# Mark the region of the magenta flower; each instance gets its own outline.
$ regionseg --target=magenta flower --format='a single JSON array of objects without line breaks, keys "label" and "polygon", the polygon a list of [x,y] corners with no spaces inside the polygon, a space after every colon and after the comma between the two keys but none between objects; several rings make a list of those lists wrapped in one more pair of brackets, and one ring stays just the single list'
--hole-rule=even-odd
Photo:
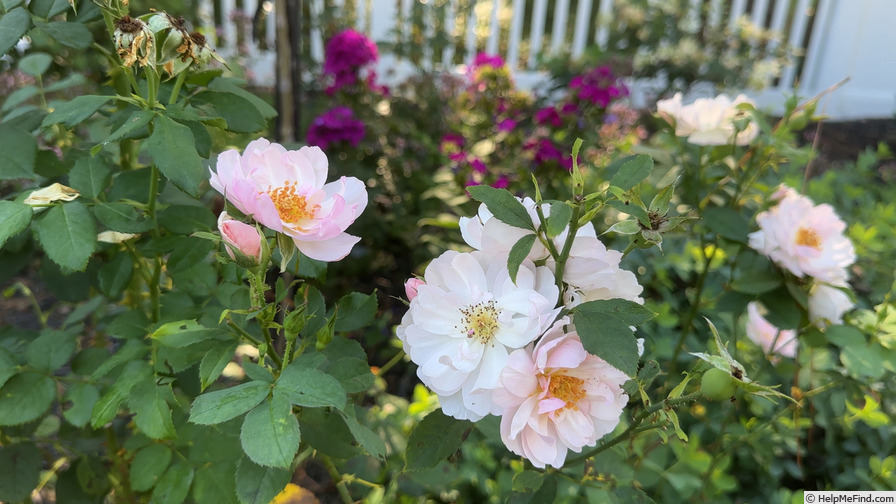
[{"label": "magenta flower", "polygon": [[562,119],[555,107],[544,107],[535,112],[535,122],[540,125],[550,125],[556,128],[562,127]]},{"label": "magenta flower", "polygon": [[571,322],[565,317],[556,322],[535,346],[513,351],[509,356],[492,396],[495,403],[503,409],[500,431],[502,440],[511,451],[528,459],[536,467],[543,468],[547,465],[562,467],[569,450],[580,452],[586,446],[595,445],[598,439],[614,430],[629,398],[621,388],[627,376],[598,357],[587,353],[575,331],[564,332],[564,326]]},{"label": "magenta flower", "polygon": [[326,90],[329,94],[348,86],[362,83],[373,84],[360,76],[363,71],[367,70],[378,61],[378,53],[376,44],[364,35],[351,29],[347,29],[337,34],[328,41],[325,49],[324,74],[332,78],[332,82]]},{"label": "magenta flower", "polygon": [[532,138],[527,140],[523,147],[525,151],[530,151],[532,154],[533,163],[537,166],[550,163],[556,163],[568,170],[572,169],[572,160],[571,155],[566,155],[558,148],[554,142],[547,138]]},{"label": "magenta flower", "polygon": [[237,150],[224,151],[218,158],[216,172],[211,172],[210,184],[241,212],[268,228],[291,237],[297,248],[307,256],[317,260],[330,262],[339,260],[346,256],[360,239],[345,232],[347,228],[366,208],[368,197],[364,183],[353,177],[343,177],[327,184],[328,159],[319,147],[303,147],[296,152],[262,138],[250,143],[241,156]]},{"label": "magenta flower", "polygon": [[490,55],[486,53],[480,53],[476,55],[471,66],[474,70],[486,66],[490,66],[497,69],[504,66],[505,62],[500,55]]},{"label": "magenta flower", "polygon": [[517,125],[517,121],[512,119],[505,119],[497,124],[497,130],[500,132],[509,132],[514,130]]},{"label": "magenta flower", "polygon": [[587,73],[574,77],[571,81],[569,87],[574,90],[577,90],[576,94],[578,99],[588,101],[605,109],[613,99],[628,95],[628,89],[616,78],[609,66],[600,66]]},{"label": "magenta flower", "polygon": [[344,106],[337,106],[315,118],[310,125],[307,133],[306,140],[309,145],[316,145],[326,150],[332,145],[347,141],[352,147],[358,147],[365,134],[365,126],[363,121],[355,118],[351,109]]}]

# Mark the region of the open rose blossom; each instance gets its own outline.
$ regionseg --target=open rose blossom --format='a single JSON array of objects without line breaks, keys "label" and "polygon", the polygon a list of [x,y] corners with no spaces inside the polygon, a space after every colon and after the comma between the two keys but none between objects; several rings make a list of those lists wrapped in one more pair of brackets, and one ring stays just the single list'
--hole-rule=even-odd
[{"label": "open rose blossom", "polygon": [[328,164],[326,155],[317,147],[303,147],[295,152],[262,138],[249,143],[241,156],[236,150],[225,151],[218,157],[217,172],[211,172],[211,186],[225,196],[238,210],[267,227],[292,238],[297,248],[305,255],[316,260],[331,262],[343,259],[360,239],[344,231],[365,209],[368,198],[364,183],[353,177],[343,177],[327,184]]},{"label": "open rose blossom", "polygon": [[235,251],[239,252],[246,257],[252,260],[257,264],[261,259],[261,242],[262,238],[255,226],[250,225],[233,219],[225,212],[221,212],[218,219],[218,228],[224,242],[228,255],[235,260]]},{"label": "open rose blossom", "polygon": [[776,327],[766,320],[761,312],[763,308],[758,302],[750,302],[747,307],[746,333],[749,339],[760,346],[768,354],[772,353],[791,358],[795,357],[797,348],[797,336],[795,330],[783,330]]},{"label": "open rose blossom", "polygon": [[565,332],[563,327],[569,324],[569,319],[564,317],[555,324],[535,346],[515,351],[509,357],[500,377],[500,386],[493,393],[494,401],[504,409],[500,429],[502,440],[511,451],[528,459],[536,467],[543,468],[547,465],[561,468],[569,450],[580,452],[584,447],[595,445],[597,440],[615,429],[628,399],[622,388],[627,376],[598,357],[587,353],[575,331]]},{"label": "open rose blossom", "polygon": [[843,315],[853,307],[854,303],[850,297],[842,288],[846,287],[845,280],[834,285],[815,283],[810,290],[808,300],[808,308],[810,321],[815,324],[824,327],[830,324],[840,324],[843,320]]},{"label": "open rose blossom", "polygon": [[757,136],[759,129],[755,123],[749,122],[745,129],[738,132],[734,123],[735,120],[746,117],[745,112],[739,109],[738,104],[753,103],[742,94],[733,100],[723,94],[711,99],[701,98],[688,105],[683,105],[681,93],[676,93],[671,99],[657,101],[658,114],[675,127],[675,136],[686,137],[688,142],[698,145],[710,146],[731,144],[733,140],[736,145],[747,145]]},{"label": "open rose blossom", "polygon": [[459,419],[479,420],[488,414],[498,414],[501,410],[491,401],[491,393],[511,351],[524,347],[540,336],[552,323],[560,311],[555,306],[559,292],[549,268],[523,261],[514,284],[507,269],[507,255],[495,256],[481,252],[463,253],[448,251],[432,261],[424,272],[424,283],[417,285],[417,292],[396,331],[405,351],[418,366],[417,373],[422,382],[438,395],[443,413]]},{"label": "open rose blossom", "polygon": [[844,235],[845,223],[837,216],[832,207],[826,204],[814,205],[810,199],[795,192],[779,188],[775,193],[780,199],[777,205],[757,215],[756,220],[760,230],[749,234],[749,246],[763,254],[798,277],[810,276],[824,283],[835,284],[842,282],[846,275],[844,269],[855,262],[855,252],[851,241]]}]

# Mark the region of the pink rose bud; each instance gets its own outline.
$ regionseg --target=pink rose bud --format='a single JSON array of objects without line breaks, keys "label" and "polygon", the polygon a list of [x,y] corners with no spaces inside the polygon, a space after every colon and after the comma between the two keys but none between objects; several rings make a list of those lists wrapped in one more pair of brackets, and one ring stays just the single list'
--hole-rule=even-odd
[{"label": "pink rose bud", "polygon": [[417,295],[419,286],[426,283],[422,280],[416,277],[407,280],[404,285],[407,298],[411,302]]},{"label": "pink rose bud", "polygon": [[226,212],[222,212],[218,219],[218,228],[225,243],[227,252],[232,259],[238,260],[235,256],[234,251],[238,252],[250,259],[256,264],[261,260],[261,242],[262,238],[254,226],[232,219]]}]

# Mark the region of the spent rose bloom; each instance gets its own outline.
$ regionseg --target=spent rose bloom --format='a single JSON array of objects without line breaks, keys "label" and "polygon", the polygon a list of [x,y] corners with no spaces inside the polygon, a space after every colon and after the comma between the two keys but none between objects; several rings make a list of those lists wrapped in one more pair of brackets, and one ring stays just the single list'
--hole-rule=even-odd
[{"label": "spent rose bloom", "polygon": [[845,223],[837,216],[832,207],[826,204],[814,205],[810,199],[795,192],[778,189],[774,194],[780,196],[778,204],[767,211],[761,212],[755,217],[760,230],[749,234],[749,246],[799,277],[810,276],[822,282],[833,284],[845,281],[845,269],[855,261],[855,252],[851,241],[844,235]]},{"label": "spent rose bloom", "polygon": [[396,331],[405,351],[418,366],[417,373],[422,382],[437,394],[445,414],[461,419],[477,420],[489,414],[498,414],[501,410],[492,402],[491,395],[510,352],[532,342],[549,328],[560,311],[555,306],[559,292],[550,270],[527,261],[522,262],[515,284],[511,279],[507,267],[507,255],[492,255],[481,252],[463,253],[448,251],[432,261],[425,270],[424,279]]},{"label": "spent rose bloom", "polygon": [[696,99],[693,104],[683,105],[681,93],[676,93],[671,99],[657,101],[658,114],[675,127],[676,136],[687,137],[688,142],[698,145],[710,146],[731,144],[733,139],[736,145],[747,145],[758,135],[759,129],[755,123],[749,122],[743,131],[737,132],[735,121],[746,116],[745,112],[737,108],[742,103],[753,103],[743,94],[738,95],[733,101],[725,93],[711,99],[703,98]]},{"label": "spent rose bloom", "polygon": [[263,238],[259,233],[256,227],[231,218],[225,211],[220,213],[217,223],[228,254],[232,259],[236,259],[235,251],[252,260],[257,264],[261,259],[261,242]]},{"label": "spent rose bloom", "polygon": [[327,262],[340,260],[348,254],[360,238],[348,234],[344,231],[366,208],[368,196],[363,182],[353,177],[343,177],[327,184],[328,164],[326,155],[317,147],[306,147],[290,151],[280,145],[261,138],[250,143],[241,155],[235,150],[224,151],[218,158],[216,172],[211,172],[211,186],[226,197],[239,211],[267,227],[292,238],[297,248],[308,257]]},{"label": "spent rose bloom", "polygon": [[[563,274],[563,280],[568,286],[564,300],[567,307],[571,308],[585,301],[619,298],[643,304],[642,289],[633,273],[620,267],[622,252],[610,250],[598,239],[593,225],[588,223],[577,230]],[[483,203],[479,208],[477,215],[471,218],[462,217],[459,222],[462,235],[466,243],[475,249],[494,254],[509,253],[513,245],[522,237],[534,232],[507,224],[494,217]],[[527,258],[534,262],[543,261],[553,271],[556,265],[545,246],[536,240]],[[530,198],[520,200],[535,224],[539,225],[535,201]],[[569,234],[567,229],[554,238],[556,250],[562,250]],[[550,216],[550,206],[543,203],[542,208],[545,217]]]},{"label": "spent rose bloom", "polygon": [[500,430],[503,442],[511,451],[528,459],[535,467],[544,468],[547,464],[557,468],[562,467],[569,450],[580,453],[584,446],[594,446],[598,439],[614,430],[629,399],[622,389],[627,376],[598,357],[586,352],[575,330],[563,331],[570,322],[566,316],[552,326],[537,344],[512,352],[500,376],[500,386],[493,393],[494,401],[503,408]]},{"label": "spent rose bloom", "polygon": [[842,323],[844,314],[854,306],[854,303],[848,294],[838,287],[847,287],[844,280],[842,284],[834,285],[823,284],[816,282],[811,288],[809,293],[808,304],[809,318],[811,322],[825,328],[826,324],[838,324]]},{"label": "spent rose bloom", "polygon": [[776,327],[766,320],[762,314],[763,308],[759,303],[754,301],[748,304],[747,311],[746,333],[749,339],[760,346],[768,354],[772,353],[791,358],[795,357],[797,348],[797,336],[795,330],[783,330]]}]

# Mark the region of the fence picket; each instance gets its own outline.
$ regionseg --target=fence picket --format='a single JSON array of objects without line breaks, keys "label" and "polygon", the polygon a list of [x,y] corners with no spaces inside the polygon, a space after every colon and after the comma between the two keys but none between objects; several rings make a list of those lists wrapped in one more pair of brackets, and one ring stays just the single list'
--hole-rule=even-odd
[{"label": "fence picket", "polygon": [[552,55],[556,55],[560,49],[561,45],[565,40],[567,23],[569,11],[569,0],[558,0],[555,5],[553,16],[553,21],[551,37],[550,51]]},{"label": "fence picket", "polygon": [[573,39],[572,54],[574,58],[580,57],[584,51],[587,38],[587,33],[592,10],[592,0],[579,0],[576,12],[576,19]]}]

